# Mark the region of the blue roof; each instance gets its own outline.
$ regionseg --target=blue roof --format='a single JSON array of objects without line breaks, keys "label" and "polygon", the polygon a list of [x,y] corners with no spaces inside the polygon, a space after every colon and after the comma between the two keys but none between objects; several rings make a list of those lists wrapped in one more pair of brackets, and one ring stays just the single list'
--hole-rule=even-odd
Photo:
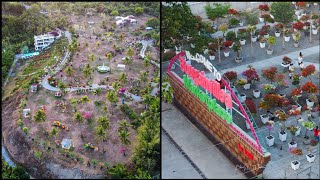
[{"label": "blue roof", "polygon": [[63,139],[61,143],[62,145],[62,147],[70,147],[72,142],[71,139]]}]

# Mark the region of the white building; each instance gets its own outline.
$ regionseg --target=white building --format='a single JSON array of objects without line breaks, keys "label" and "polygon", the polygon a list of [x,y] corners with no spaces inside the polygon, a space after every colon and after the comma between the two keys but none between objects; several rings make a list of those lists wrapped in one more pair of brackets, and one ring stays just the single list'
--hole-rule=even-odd
[{"label": "white building", "polygon": [[117,16],[114,18],[118,21],[116,21],[117,26],[122,26],[128,23],[135,24],[137,23],[137,20],[132,18],[134,18],[134,16],[132,15],[130,15],[126,17]]},{"label": "white building", "polygon": [[54,42],[55,38],[55,36],[50,34],[42,34],[44,35],[34,36],[35,43],[34,41],[35,49],[37,51],[42,50],[44,48],[48,46],[52,43]]}]

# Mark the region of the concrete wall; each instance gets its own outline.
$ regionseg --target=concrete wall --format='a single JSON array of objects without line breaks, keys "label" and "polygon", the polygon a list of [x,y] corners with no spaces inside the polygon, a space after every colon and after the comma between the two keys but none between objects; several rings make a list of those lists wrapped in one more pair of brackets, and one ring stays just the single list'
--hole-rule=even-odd
[{"label": "concrete wall", "polygon": [[[207,19],[207,16],[204,7],[208,4],[212,5],[215,3],[213,2],[188,2],[189,6],[191,10],[194,15],[198,15],[202,17],[203,19]],[[263,4],[263,2],[221,2],[224,3],[228,3],[232,6],[230,7],[233,8],[239,11],[244,11],[249,8],[259,8],[257,7],[261,4]]]},{"label": "concrete wall", "polygon": [[[247,142],[243,138],[238,138],[238,134],[231,129],[227,123],[213,112],[214,111],[210,112],[205,104],[202,102],[187,89],[186,89],[181,81],[180,81],[173,75],[168,74],[170,83],[172,87],[174,92],[174,96],[176,103],[183,107],[184,110],[191,114],[194,119],[201,124],[208,133],[220,142],[225,142],[223,145],[231,154],[251,171],[255,175],[260,175],[264,169],[259,167],[264,167],[270,160],[271,157],[269,153],[266,155],[262,155]],[[249,159],[244,153],[240,151],[238,147],[238,143],[240,143],[242,147],[250,152],[254,156],[253,160]]]}]

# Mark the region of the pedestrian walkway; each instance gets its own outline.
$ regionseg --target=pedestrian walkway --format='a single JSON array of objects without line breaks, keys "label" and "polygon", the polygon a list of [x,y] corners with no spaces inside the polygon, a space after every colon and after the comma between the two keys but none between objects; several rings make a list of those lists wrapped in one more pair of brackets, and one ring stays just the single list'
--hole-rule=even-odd
[{"label": "pedestrian walkway", "polygon": [[[171,104],[162,103],[162,109],[171,109],[162,112],[162,123],[161,125],[174,140],[189,157],[192,161],[201,171],[208,179],[215,179],[220,178],[224,179],[228,178],[237,179],[247,179],[226,156],[201,132],[174,106]],[[171,151],[166,154],[164,153],[161,155],[167,160],[164,163],[170,164],[175,162],[180,158],[175,156],[170,155]],[[172,167],[171,168],[162,169],[169,171],[174,168],[179,169],[179,167]],[[163,172],[163,174],[172,175],[172,172]],[[186,173],[183,178],[189,178]],[[165,156],[171,156],[171,158],[165,158]],[[177,166],[180,164],[175,164]]]}]

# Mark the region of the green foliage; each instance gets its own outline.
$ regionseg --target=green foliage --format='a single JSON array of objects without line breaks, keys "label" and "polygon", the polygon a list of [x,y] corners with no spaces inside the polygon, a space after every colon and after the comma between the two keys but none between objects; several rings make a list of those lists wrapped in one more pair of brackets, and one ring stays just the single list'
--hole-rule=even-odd
[{"label": "green foliage", "polygon": [[116,164],[118,165],[112,167],[112,168],[108,170],[108,174],[112,176],[110,177],[113,179],[121,179],[125,178],[128,174],[128,171],[124,165],[120,163]]},{"label": "green foliage", "polygon": [[135,129],[136,128],[139,127],[141,122],[140,123],[138,115],[126,104],[124,104],[120,106],[121,111],[122,111],[128,116],[131,121],[132,119],[132,123],[131,123]]},{"label": "green foliage", "polygon": [[287,24],[293,21],[294,15],[294,10],[291,6],[291,3],[289,2],[275,2],[271,4],[271,9],[270,11],[273,16],[274,16],[274,20],[279,23]]},{"label": "green foliage", "polygon": [[41,109],[40,109],[36,112],[36,116],[35,114],[34,118],[36,122],[41,122],[46,120],[46,116],[45,112]]},{"label": "green foliage", "polygon": [[205,6],[205,10],[207,15],[209,19],[214,20],[218,19],[219,18],[224,18],[226,14],[227,15],[229,8],[230,10],[231,5],[227,4],[221,4],[217,3],[216,5],[215,3],[213,8],[210,4]]},{"label": "green foliage", "polygon": [[146,21],[146,26],[151,27],[155,29],[155,28],[159,28],[160,26],[160,22],[158,18],[149,18],[147,22]]},{"label": "green foliage", "polygon": [[38,150],[35,151],[35,155],[39,160],[41,158],[42,154],[42,152]]},{"label": "green foliage", "polygon": [[240,22],[241,21],[235,18],[231,18],[229,21],[230,26],[233,27],[237,26]]},{"label": "green foliage", "polygon": [[117,10],[113,10],[110,14],[112,16],[119,16],[119,12]]},{"label": "green foliage", "polygon": [[135,10],[135,14],[138,15],[139,15],[143,14],[144,10],[145,9],[141,7],[137,7],[133,10]]},{"label": "green foliage", "polygon": [[101,116],[98,118],[98,122],[100,126],[101,125],[103,129],[109,129],[110,127],[110,121],[108,117],[106,116]]},{"label": "green foliage", "polygon": [[1,179],[30,179],[30,177],[24,169],[20,166],[13,167],[8,164],[2,157],[2,172]]},{"label": "green foliage", "polygon": [[18,126],[22,127],[23,124],[22,119],[19,119],[17,123],[18,125]]},{"label": "green foliage", "polygon": [[24,128],[23,126],[23,132],[27,134],[28,134],[29,130],[29,128],[25,126]]}]

